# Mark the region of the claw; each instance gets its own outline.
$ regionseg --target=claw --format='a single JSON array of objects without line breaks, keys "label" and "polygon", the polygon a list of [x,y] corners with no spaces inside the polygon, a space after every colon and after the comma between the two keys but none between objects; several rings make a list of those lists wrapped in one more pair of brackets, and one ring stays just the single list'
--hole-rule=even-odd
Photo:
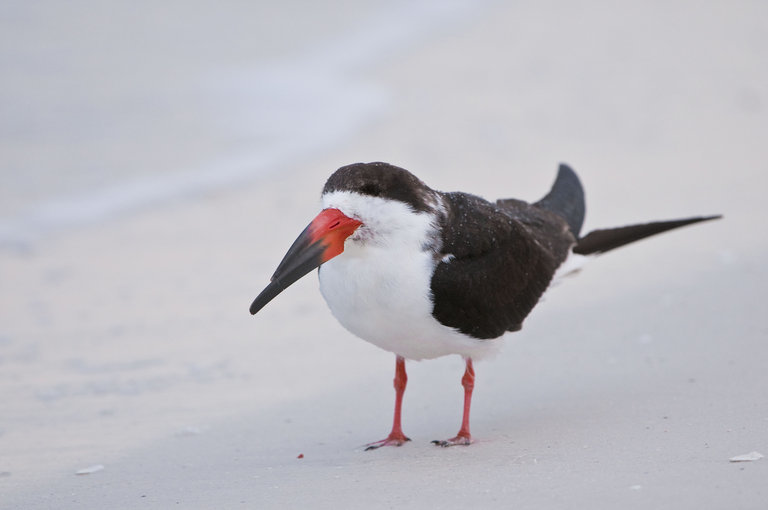
[{"label": "claw", "polygon": [[386,439],[371,443],[366,445],[365,451],[375,450],[383,446],[401,446],[407,442],[412,440],[406,436],[398,437],[390,437],[386,438]]},{"label": "claw", "polygon": [[435,440],[431,441],[431,443],[441,447],[447,447],[459,445],[467,446],[473,443],[471,436],[457,436],[447,440]]}]

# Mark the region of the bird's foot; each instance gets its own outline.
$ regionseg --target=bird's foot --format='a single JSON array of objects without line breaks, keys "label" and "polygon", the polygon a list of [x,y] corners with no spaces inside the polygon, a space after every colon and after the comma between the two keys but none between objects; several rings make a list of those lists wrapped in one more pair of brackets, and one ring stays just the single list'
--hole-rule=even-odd
[{"label": "bird's foot", "polygon": [[459,445],[467,446],[473,443],[473,441],[470,435],[465,435],[461,434],[450,439],[444,440],[433,440],[431,443],[441,447],[447,447]]},{"label": "bird's foot", "polygon": [[367,444],[364,451],[374,450],[379,448],[383,446],[401,446],[407,442],[412,440],[401,433],[398,434],[393,432],[386,439]]}]

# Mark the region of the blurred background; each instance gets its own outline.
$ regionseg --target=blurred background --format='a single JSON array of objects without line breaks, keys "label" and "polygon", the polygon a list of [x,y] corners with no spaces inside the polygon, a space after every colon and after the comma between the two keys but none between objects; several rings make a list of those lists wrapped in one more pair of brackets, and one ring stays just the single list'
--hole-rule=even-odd
[{"label": "blurred background", "polygon": [[[490,8],[489,2],[319,2],[290,1],[278,5],[266,2],[169,2],[165,3],[76,2],[72,4],[9,2],[2,5],[2,158],[1,235],[6,242],[33,234],[172,199],[249,182],[335,148],[361,128],[375,124],[398,101],[393,86],[375,73],[437,36],[444,36]],[[457,64],[467,55],[456,55]]]},{"label": "blurred background", "polygon": [[[759,320],[768,290],[765,188],[768,183],[768,3],[748,1],[605,2],[454,0],[443,1],[121,2],[4,1],[0,6],[0,403],[0,507],[62,508],[62,501],[127,508],[149,492],[158,506],[258,502],[261,508],[334,502],[341,491],[359,505],[403,503],[498,505],[499,487],[516,491],[518,502],[549,506],[594,502],[582,488],[597,484],[612,507],[655,507],[686,488],[680,509],[732,502],[733,487],[754,489],[764,471],[720,471],[718,461],[765,445],[768,423],[765,395],[766,328]],[[548,190],[560,161],[571,163],[584,181],[588,209],[585,230],[656,219],[722,213],[727,218],[612,254],[548,296],[497,360],[480,365],[474,412],[480,444],[448,454],[429,448],[428,440],[453,434],[459,419],[461,359],[411,364],[404,425],[417,444],[366,458],[352,448],[384,436],[391,416],[392,356],[352,337],[331,318],[317,290],[316,277],[307,277],[252,319],[246,310],[296,236],[317,212],[323,182],[339,165],[377,159],[405,167],[436,189],[536,200]],[[646,486],[645,499],[627,500],[627,487]],[[76,469],[104,464],[104,472],[75,478]],[[300,469],[294,462],[299,451],[308,454]],[[444,488],[474,486],[459,495]],[[476,467],[469,476],[455,466]]]},{"label": "blurred background", "polygon": [[[398,157],[396,163],[422,171],[487,168],[494,171],[551,172],[557,160],[603,162],[618,174],[634,164],[673,175],[683,165],[709,169],[756,167],[748,150],[764,135],[765,52],[764,21],[761,3],[681,2],[643,6],[555,2],[503,4],[498,2],[453,0],[446,2],[293,2],[162,2],[3,2],[1,19],[0,148],[3,184],[0,190],[0,242],[13,242],[46,231],[177,198],[252,182],[349,144],[352,135],[389,123],[394,125],[375,147],[351,153],[362,160]],[[720,148],[701,147],[714,132],[721,138]],[[431,133],[443,129],[447,135],[412,137],[412,132]],[[466,179],[447,179],[449,185],[466,187]],[[654,155],[672,151],[671,161]],[[319,177],[334,169],[321,168]]]}]

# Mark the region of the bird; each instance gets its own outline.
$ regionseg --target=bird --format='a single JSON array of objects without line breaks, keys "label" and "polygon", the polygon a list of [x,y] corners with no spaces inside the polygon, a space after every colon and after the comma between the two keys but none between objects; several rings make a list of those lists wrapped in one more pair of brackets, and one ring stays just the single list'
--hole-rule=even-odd
[{"label": "bird", "polygon": [[523,322],[553,282],[572,272],[590,258],[641,239],[676,228],[722,217],[718,215],[692,217],[595,230],[581,237],[585,213],[584,191],[577,175],[568,164],[560,164],[553,186],[543,198],[533,203],[511,198],[489,201],[470,193],[435,191],[409,171],[385,162],[353,163],[336,170],[325,183],[321,196],[322,208],[287,251],[268,284],[249,306],[252,316],[301,277],[318,267],[320,291],[334,316],[351,334],[395,354],[395,404],[392,430],[385,439],[367,444],[365,450],[402,445],[410,440],[403,432],[401,420],[402,401],[407,384],[405,361],[431,359],[455,354],[464,358],[465,368],[461,381],[465,393],[461,425],[456,437],[432,442],[443,447],[471,444],[470,410],[475,381],[474,361],[491,355],[498,350],[502,336],[522,329]]}]

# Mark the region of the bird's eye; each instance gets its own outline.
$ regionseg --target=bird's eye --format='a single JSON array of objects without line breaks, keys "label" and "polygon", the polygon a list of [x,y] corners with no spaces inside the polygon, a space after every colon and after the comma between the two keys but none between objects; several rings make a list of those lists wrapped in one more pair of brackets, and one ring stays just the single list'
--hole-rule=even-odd
[{"label": "bird's eye", "polygon": [[331,230],[339,226],[340,222],[340,221],[337,220],[337,221],[330,225],[328,226],[329,230]]}]

